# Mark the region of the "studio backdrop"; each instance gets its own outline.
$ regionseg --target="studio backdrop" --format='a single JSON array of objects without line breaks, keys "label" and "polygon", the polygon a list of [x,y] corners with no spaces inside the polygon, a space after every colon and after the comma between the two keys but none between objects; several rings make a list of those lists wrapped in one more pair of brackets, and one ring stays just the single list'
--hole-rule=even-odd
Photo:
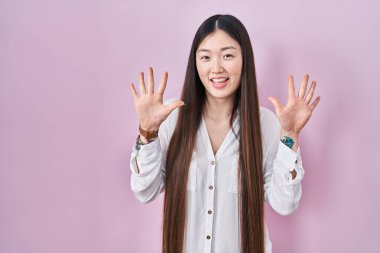
[{"label": "studio backdrop", "polygon": [[131,193],[129,159],[138,131],[138,122],[130,87],[131,82],[138,83],[138,73],[154,66],[157,81],[165,70],[169,72],[169,78],[164,99],[180,96],[189,52],[193,36],[203,20],[217,13],[234,15],[242,21],[248,30],[253,46],[261,105],[275,111],[267,96],[276,96],[284,103],[287,98],[287,76],[293,73],[297,90],[304,74],[309,73],[310,79],[317,81],[316,96],[321,96],[321,101],[299,139],[305,172],[302,184],[303,193],[299,208],[290,216],[281,216],[266,206],[266,216],[274,253],[313,253],[328,252],[337,253],[380,252],[379,240],[380,214],[379,110],[380,28],[380,0],[256,1],[178,1],[84,0],[50,1],[44,0],[26,1],[0,0],[0,253],[133,253],[160,252],[163,195],[150,204],[141,204]]}]

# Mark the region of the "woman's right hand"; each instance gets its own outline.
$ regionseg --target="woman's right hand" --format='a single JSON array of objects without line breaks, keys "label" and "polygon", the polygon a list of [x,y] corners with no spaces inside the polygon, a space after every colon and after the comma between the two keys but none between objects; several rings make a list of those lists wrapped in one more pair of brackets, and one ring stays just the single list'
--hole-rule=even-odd
[{"label": "woman's right hand", "polygon": [[154,80],[153,69],[151,66],[148,71],[148,88],[146,89],[144,78],[144,72],[140,72],[139,79],[140,94],[139,96],[132,82],[131,85],[131,89],[134,99],[135,106],[138,117],[139,122],[142,129],[149,132],[158,130],[161,124],[169,115],[175,108],[185,105],[183,101],[179,100],[167,105],[163,105],[163,96],[166,86],[168,76],[168,72],[164,72],[160,85],[156,93],[154,93]]}]

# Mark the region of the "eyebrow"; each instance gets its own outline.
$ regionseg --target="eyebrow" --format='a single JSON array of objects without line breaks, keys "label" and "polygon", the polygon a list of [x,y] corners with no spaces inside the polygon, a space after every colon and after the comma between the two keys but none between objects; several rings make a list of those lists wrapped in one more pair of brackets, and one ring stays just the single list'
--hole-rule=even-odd
[{"label": "eyebrow", "polygon": [[[222,51],[230,49],[234,49],[236,50],[238,49],[232,46],[227,46],[229,47],[225,47],[221,48],[221,52]],[[197,53],[202,52],[211,52],[211,50],[207,49],[199,49],[197,52]]]}]

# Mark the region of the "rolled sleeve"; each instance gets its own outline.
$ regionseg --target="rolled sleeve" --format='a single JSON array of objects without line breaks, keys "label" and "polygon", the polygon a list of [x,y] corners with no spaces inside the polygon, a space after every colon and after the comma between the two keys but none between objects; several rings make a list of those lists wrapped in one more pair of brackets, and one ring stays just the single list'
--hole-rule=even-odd
[{"label": "rolled sleeve", "polygon": [[161,153],[160,142],[159,138],[157,138],[157,139],[150,143],[143,145],[141,145],[139,151],[136,147],[136,144],[133,146],[132,151],[130,163],[130,167],[132,172],[135,176],[143,176],[147,174],[152,168],[152,161],[159,161]]},{"label": "rolled sleeve", "polygon": [[[265,155],[264,170],[264,195],[265,199],[276,212],[282,215],[289,215],[297,209],[302,193],[302,187],[301,182],[304,176],[304,171],[302,165],[300,147],[298,147],[296,152],[284,144],[281,140],[280,132],[281,126],[276,116],[268,110],[263,110],[264,138]],[[291,171],[296,170],[297,174],[293,180]]]},{"label": "rolled sleeve", "polygon": [[[296,184],[300,182],[303,178],[305,172],[302,165],[300,146],[299,145],[296,152],[290,148],[280,141],[279,141],[278,145],[278,149],[275,161],[275,166],[273,167],[281,172],[285,181],[285,184],[290,185]],[[297,174],[293,180],[292,178],[291,171],[295,170]]]},{"label": "rolled sleeve", "polygon": [[[136,144],[133,145],[130,159],[131,181],[131,189],[138,200],[144,203],[152,201],[164,190],[166,173],[166,157],[170,139],[173,133],[176,122],[178,111],[177,107],[164,122],[162,122],[159,128],[157,139],[149,143],[139,146],[138,150]],[[171,100],[164,103],[168,104]]]}]

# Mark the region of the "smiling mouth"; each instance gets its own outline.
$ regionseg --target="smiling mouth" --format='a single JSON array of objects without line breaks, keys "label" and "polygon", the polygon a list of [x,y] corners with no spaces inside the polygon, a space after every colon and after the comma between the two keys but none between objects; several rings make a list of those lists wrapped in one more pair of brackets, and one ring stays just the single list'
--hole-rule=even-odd
[{"label": "smiling mouth", "polygon": [[212,82],[218,84],[223,83],[228,80],[230,79],[228,78],[214,78],[210,79],[211,81]]}]

